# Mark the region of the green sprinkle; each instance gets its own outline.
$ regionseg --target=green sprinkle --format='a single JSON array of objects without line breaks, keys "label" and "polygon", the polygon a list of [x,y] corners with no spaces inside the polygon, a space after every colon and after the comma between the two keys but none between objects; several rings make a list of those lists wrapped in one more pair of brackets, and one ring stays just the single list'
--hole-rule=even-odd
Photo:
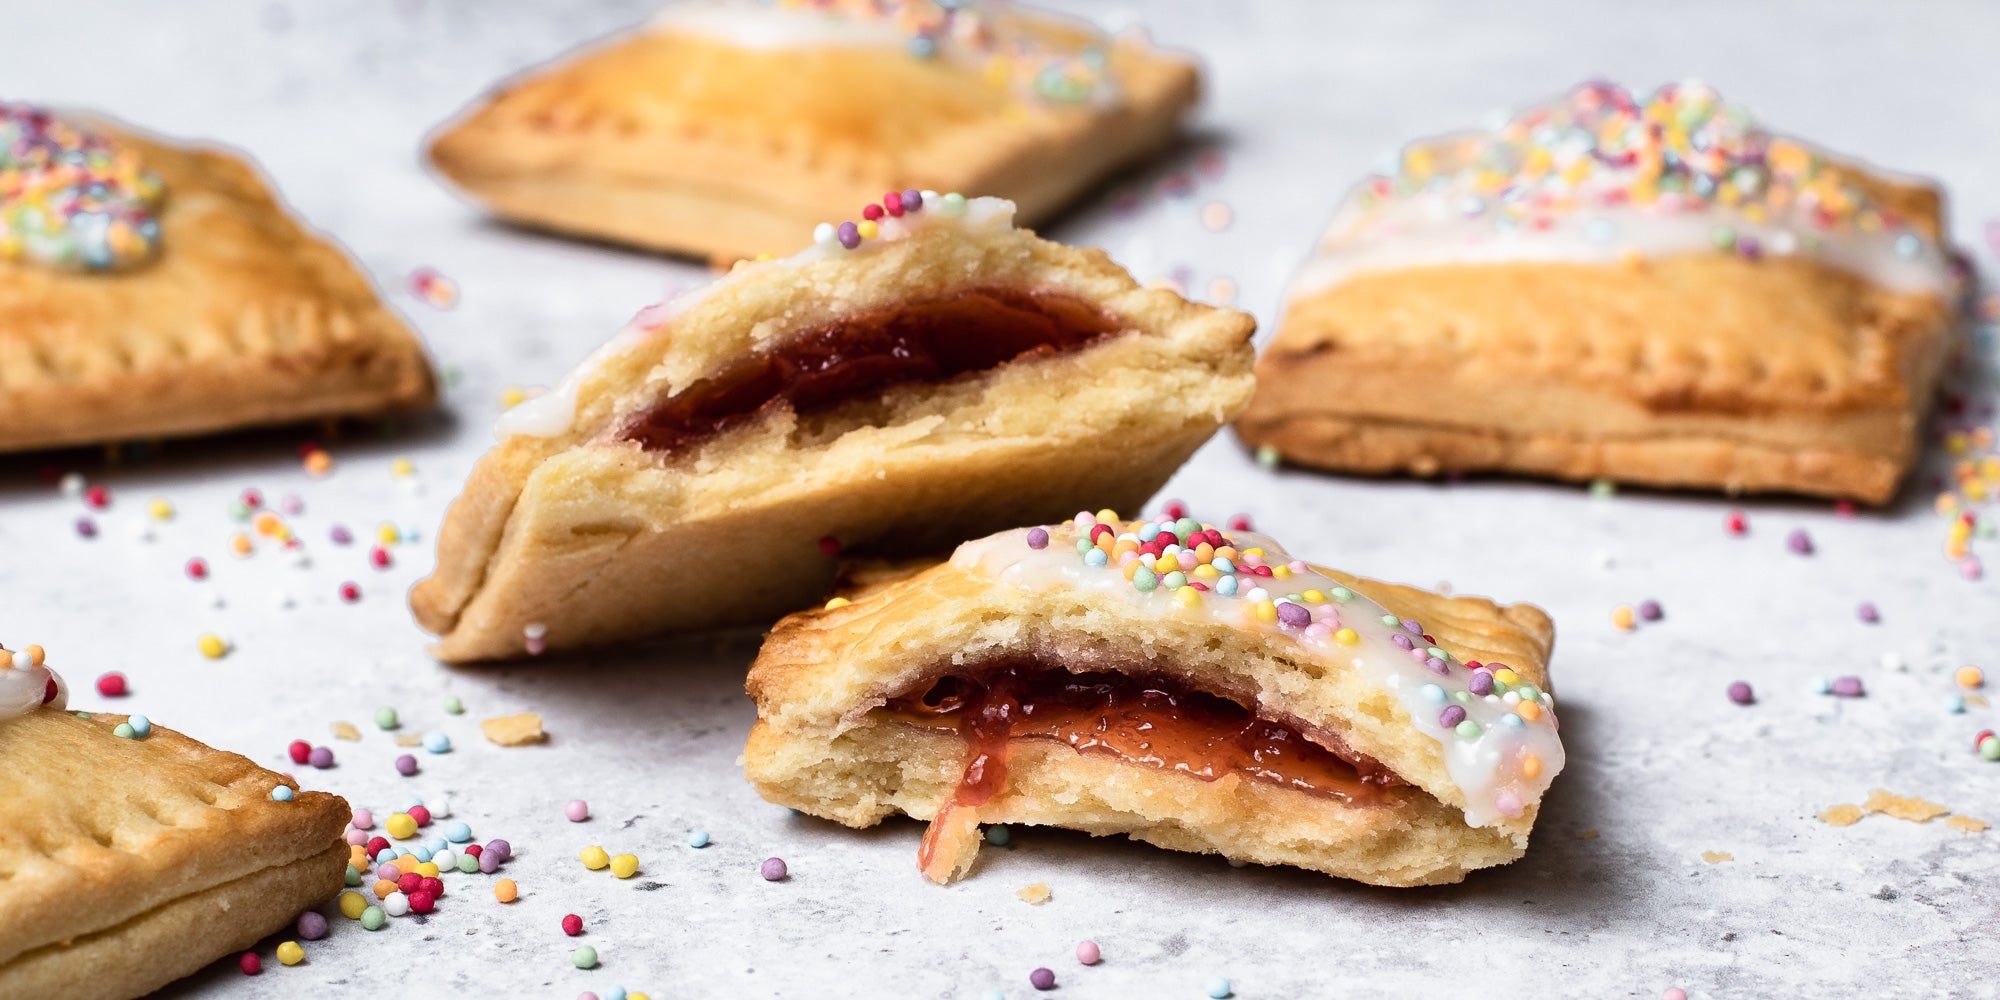
[{"label": "green sprinkle", "polygon": [[471,874],[479,871],[479,862],[477,858],[469,854],[461,854],[457,856],[456,867],[462,873]]},{"label": "green sprinkle", "polygon": [[1472,703],[1473,697],[1469,691],[1461,690],[1452,693],[1452,699],[1456,702],[1462,705],[1468,705]]},{"label": "green sprinkle", "polygon": [[1990,736],[1980,742],[1979,748],[1980,756],[1987,761],[2000,761],[2000,736]]},{"label": "green sprinkle", "polygon": [[1535,701],[1539,699],[1541,693],[1535,685],[1525,683],[1515,688],[1522,700],[1529,701]]},{"label": "green sprinkle", "polygon": [[1344,587],[1337,586],[1328,592],[1329,596],[1336,602],[1346,602],[1351,600],[1354,596],[1353,592]]},{"label": "green sprinkle", "polygon": [[229,509],[229,515],[233,521],[244,522],[250,520],[251,510],[248,505],[239,499],[231,502]]},{"label": "green sprinkle", "polygon": [[598,957],[594,947],[586,945],[575,949],[572,955],[572,961],[574,966],[579,969],[592,969],[598,964]]},{"label": "green sprinkle", "polygon": [[1150,592],[1156,589],[1158,585],[1158,578],[1152,570],[1141,567],[1134,573],[1133,584],[1136,589],[1142,592]]},{"label": "green sprinkle", "polygon": [[1162,586],[1171,591],[1177,590],[1188,584],[1185,574],[1179,571],[1172,571],[1167,574],[1161,582]]},{"label": "green sprinkle", "polygon": [[1011,841],[1011,829],[1005,824],[995,824],[986,828],[984,835],[986,842],[994,846],[1006,847]]},{"label": "green sprinkle", "polygon": [[74,713],[77,718],[87,720],[93,717],[87,712],[83,712],[79,711]]},{"label": "green sprinkle", "polygon": [[346,866],[344,878],[344,884],[349,887],[353,887],[361,885],[362,879],[361,872],[352,864]]},{"label": "green sprinkle", "polygon": [[1608,498],[1614,496],[1616,492],[1616,484],[1609,479],[1596,479],[1589,484],[1589,495],[1596,498]]},{"label": "green sprinkle", "polygon": [[384,706],[376,710],[374,717],[375,723],[379,729],[388,730],[397,728],[399,724],[398,714],[393,707]]},{"label": "green sprinkle", "polygon": [[1470,719],[1466,719],[1458,724],[1455,728],[1455,732],[1458,737],[1465,740],[1475,740],[1484,732],[1480,724]]},{"label": "green sprinkle", "polygon": [[379,906],[370,905],[363,912],[360,918],[361,924],[366,931],[378,931],[385,926],[387,919],[385,911]]},{"label": "green sprinkle", "polygon": [[1261,467],[1267,470],[1275,469],[1281,463],[1281,455],[1276,447],[1269,445],[1259,446],[1255,453],[1255,461]]},{"label": "green sprinkle", "polygon": [[1076,549],[1079,555],[1084,555],[1096,547],[1088,537],[1079,537],[1076,543]]},{"label": "green sprinkle", "polygon": [[135,731],[129,723],[119,723],[113,730],[114,735],[120,738],[129,739],[135,738]]},{"label": "green sprinkle", "polygon": [[1736,234],[1729,227],[1716,227],[1712,232],[1711,237],[1712,243],[1716,248],[1726,250],[1734,247],[1736,240]]},{"label": "green sprinkle", "polygon": [[1173,530],[1177,537],[1184,541],[1194,534],[1202,530],[1201,523],[1190,517],[1182,517],[1175,522]]},{"label": "green sprinkle", "polygon": [[458,696],[451,696],[445,701],[444,710],[449,714],[456,715],[464,713],[464,707],[461,700]]},{"label": "green sprinkle", "polygon": [[1401,626],[1401,621],[1393,615],[1386,614],[1379,617],[1381,624],[1392,626]]},{"label": "green sprinkle", "polygon": [[1450,654],[1438,647],[1432,646],[1427,649],[1428,655],[1435,658],[1449,662],[1450,658]]}]

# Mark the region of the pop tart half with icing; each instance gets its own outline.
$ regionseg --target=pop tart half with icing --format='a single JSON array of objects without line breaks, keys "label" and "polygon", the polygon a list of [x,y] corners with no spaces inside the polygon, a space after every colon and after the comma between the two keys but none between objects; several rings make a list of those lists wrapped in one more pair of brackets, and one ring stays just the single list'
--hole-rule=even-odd
[{"label": "pop tart half with icing", "polygon": [[441,637],[433,651],[448,661],[486,660],[668,632],[768,622],[823,599],[839,554],[942,554],[962,540],[1025,521],[1063,517],[1085,503],[1141,503],[1250,399],[1253,319],[1141,285],[1100,251],[1060,245],[1013,226],[1011,202],[911,190],[884,197],[863,225],[825,226],[810,247],[790,257],[743,263],[721,280],[644,312],[556,388],[503,414],[499,444],[482,459],[440,529],[438,569],[411,594],[419,623]]},{"label": "pop tart half with icing", "polygon": [[1963,296],[1960,266],[1946,240],[1940,192],[1768,131],[1740,107],[1699,82],[1663,86],[1647,97],[1595,82],[1484,130],[1416,143],[1353,190],[1291,288],[1281,327],[1259,363],[1257,397],[1237,428],[1246,443],[1302,465],[1355,473],[1500,472],[1683,488],[1811,494],[1886,503],[1910,468]]},{"label": "pop tart half with icing", "polygon": [[1268,537],[1180,517],[1124,522],[1109,510],[1054,525],[1007,531],[963,544],[948,561],[912,572],[879,572],[821,609],[788,616],[770,634],[747,679],[759,716],[743,757],[748,778],[767,800],[859,828],[899,813],[930,822],[918,855],[922,873],[941,884],[968,872],[988,824],[1051,825],[1267,865],[1291,865],[1386,887],[1449,883],[1523,855],[1545,791],[1565,762],[1547,670],[1554,628],[1542,610],[1361,579],[1296,560]]}]

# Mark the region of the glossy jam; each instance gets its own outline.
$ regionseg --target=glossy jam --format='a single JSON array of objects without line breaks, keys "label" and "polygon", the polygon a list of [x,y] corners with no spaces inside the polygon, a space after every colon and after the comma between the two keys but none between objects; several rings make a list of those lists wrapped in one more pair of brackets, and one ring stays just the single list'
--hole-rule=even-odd
[{"label": "glossy jam", "polygon": [[1213,782],[1230,773],[1359,806],[1383,804],[1387,788],[1405,783],[1375,760],[1344,747],[1329,749],[1282,722],[1258,716],[1239,703],[1155,677],[1114,672],[1077,673],[1027,660],[990,665],[970,674],[947,675],[922,690],[889,700],[879,714],[906,724],[957,731],[966,741],[965,765],[959,785],[933,821],[920,853],[920,867],[930,870],[937,837],[955,808],[979,806],[1005,790],[1010,750],[1021,740],[1046,739],[1062,742],[1082,753],[1110,756],[1132,764],[1166,769]]},{"label": "glossy jam", "polygon": [[783,402],[800,415],[823,411],[851,401],[874,398],[889,389],[908,384],[941,382],[1036,356],[1072,350],[1125,328],[1122,320],[1087,299],[1067,291],[1048,287],[987,284],[959,287],[947,292],[855,313],[791,337],[769,351],[748,358],[675,394],[629,424],[622,435],[649,450],[670,451],[696,444]]}]

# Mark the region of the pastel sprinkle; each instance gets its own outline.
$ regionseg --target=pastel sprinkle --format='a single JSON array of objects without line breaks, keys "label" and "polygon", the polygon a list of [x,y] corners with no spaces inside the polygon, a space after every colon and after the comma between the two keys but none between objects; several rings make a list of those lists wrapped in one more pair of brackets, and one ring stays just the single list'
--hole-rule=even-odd
[{"label": "pastel sprinkle", "polygon": [[1076,947],[1076,956],[1080,964],[1087,966],[1097,965],[1101,960],[1101,950],[1099,945],[1091,940],[1084,940]]},{"label": "pastel sprinkle", "polygon": [[1214,1000],[1223,1000],[1233,995],[1233,987],[1231,981],[1224,977],[1215,977],[1208,982],[1206,995]]},{"label": "pastel sprinkle", "polygon": [[296,794],[291,787],[284,785],[278,785],[273,788],[270,794],[270,798],[275,801],[285,802],[294,801]]},{"label": "pastel sprinkle", "polygon": [[1050,968],[1040,967],[1031,971],[1029,978],[1031,986],[1038,991],[1046,991],[1054,989],[1056,982],[1055,974]]},{"label": "pastel sprinkle", "polygon": [[576,947],[571,956],[572,964],[579,969],[590,969],[596,967],[598,963],[598,955],[594,947],[587,945]]},{"label": "pastel sprinkle", "polygon": [[788,867],[782,858],[771,857],[764,860],[760,866],[760,875],[766,881],[774,882],[783,880],[788,877]]},{"label": "pastel sprinkle", "polygon": [[1741,705],[1748,705],[1754,702],[1754,693],[1750,684],[1743,681],[1737,681],[1730,684],[1727,689],[1727,695],[1732,702]]},{"label": "pastel sprinkle", "polygon": [[707,847],[710,843],[710,836],[708,832],[704,830],[696,830],[691,833],[688,840],[689,848],[700,849]]},{"label": "pastel sprinkle", "polygon": [[582,822],[588,819],[590,814],[588,805],[583,799],[569,801],[565,807],[565,816],[571,822]]}]

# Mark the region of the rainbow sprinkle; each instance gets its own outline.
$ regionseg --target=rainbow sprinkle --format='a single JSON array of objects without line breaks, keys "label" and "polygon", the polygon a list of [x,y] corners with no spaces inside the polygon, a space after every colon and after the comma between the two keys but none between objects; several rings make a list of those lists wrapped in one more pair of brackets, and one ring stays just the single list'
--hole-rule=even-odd
[{"label": "rainbow sprinkle", "polygon": [[888,192],[880,202],[866,205],[861,211],[861,221],[844,221],[839,224],[821,223],[814,229],[813,240],[816,245],[826,248],[858,249],[864,241],[879,238],[883,219],[898,219],[926,211],[945,218],[961,218],[967,213],[968,200],[960,193],[940,194],[934,191],[912,189],[901,192]]},{"label": "rainbow sprinkle", "polygon": [[54,267],[107,271],[142,263],[157,253],[161,229],[155,214],[164,196],[161,177],[143,167],[135,154],[106,136],[81,129],[29,105],[0,103],[0,260],[30,259]]}]

